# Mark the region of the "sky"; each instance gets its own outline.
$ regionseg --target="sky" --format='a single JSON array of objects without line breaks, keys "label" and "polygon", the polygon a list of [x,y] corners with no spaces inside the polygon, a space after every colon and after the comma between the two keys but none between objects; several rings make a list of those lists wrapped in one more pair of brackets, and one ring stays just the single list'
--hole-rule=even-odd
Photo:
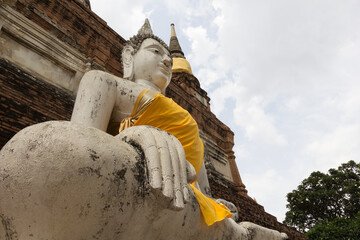
[{"label": "sky", "polygon": [[134,35],[142,25],[145,18],[149,18],[154,33],[168,43],[170,39],[170,24],[174,22],[176,32],[183,51],[201,85],[211,99],[211,109],[221,121],[230,127],[235,134],[235,144],[234,149],[238,168],[249,195],[280,221],[284,221],[286,210],[286,194],[293,190],[314,171],[326,171],[350,160],[360,162],[360,1],[356,0],[220,0],[185,0],[179,1],[165,0],[91,0],[92,10],[107,22],[109,26],[126,39]]}]

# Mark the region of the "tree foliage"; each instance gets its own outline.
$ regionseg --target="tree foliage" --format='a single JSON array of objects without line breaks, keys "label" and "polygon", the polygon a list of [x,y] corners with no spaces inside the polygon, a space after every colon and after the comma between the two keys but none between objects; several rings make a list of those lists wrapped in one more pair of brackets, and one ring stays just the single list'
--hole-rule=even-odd
[{"label": "tree foliage", "polygon": [[357,218],[337,218],[331,221],[325,221],[317,223],[315,226],[306,233],[307,238],[313,240],[360,240],[360,211]]},{"label": "tree foliage", "polygon": [[351,160],[347,163],[342,164],[338,169],[330,169],[327,174],[322,173],[318,171],[313,173],[298,186],[298,188],[287,195],[288,204],[287,205],[288,211],[284,223],[304,232],[315,227],[315,224],[319,228],[329,223],[334,224],[338,224],[349,219],[356,219],[357,215],[360,210],[360,165]]}]

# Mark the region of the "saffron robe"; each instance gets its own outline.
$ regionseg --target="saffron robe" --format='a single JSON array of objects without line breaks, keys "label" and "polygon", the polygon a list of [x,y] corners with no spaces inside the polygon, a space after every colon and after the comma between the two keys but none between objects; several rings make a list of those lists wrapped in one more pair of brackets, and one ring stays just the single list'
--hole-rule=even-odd
[{"label": "saffron robe", "polygon": [[[123,120],[120,127],[120,131],[130,126],[147,125],[161,129],[172,134],[179,140],[183,147],[185,152],[186,160],[190,162],[194,167],[198,175],[203,162],[204,146],[199,136],[199,132],[197,124],[190,114],[171,99],[166,97],[161,94],[156,94],[150,90],[144,90],[139,96],[137,100],[133,111],[130,118]],[[205,196],[202,192],[195,188],[195,182],[190,184],[195,194],[203,217],[208,226],[214,223],[232,215],[228,209],[224,205],[216,203],[215,201]],[[151,96],[152,94],[156,97]]]}]

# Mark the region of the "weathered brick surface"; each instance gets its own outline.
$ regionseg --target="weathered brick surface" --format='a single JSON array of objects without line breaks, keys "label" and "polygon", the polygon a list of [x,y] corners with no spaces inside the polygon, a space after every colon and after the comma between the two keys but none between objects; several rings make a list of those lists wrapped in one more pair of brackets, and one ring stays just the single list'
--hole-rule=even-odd
[{"label": "weathered brick surface", "polygon": [[[227,153],[232,150],[233,145],[234,133],[224,124],[219,120],[216,117],[210,110],[209,99],[206,92],[200,88],[199,82],[193,75],[186,73],[178,72],[174,72],[173,74],[171,83],[166,91],[166,95],[170,97],[181,106],[186,109],[193,117],[196,121],[200,129],[213,138],[217,145]],[[196,90],[198,92],[208,101],[208,106],[203,105],[200,101],[198,101],[194,95]]]},{"label": "weathered brick surface", "polygon": [[[234,134],[230,129],[219,120],[216,117],[210,110],[209,99],[206,92],[200,88],[200,85],[198,81],[193,75],[186,73],[178,72],[174,72],[171,83],[167,90],[166,95],[172,98],[181,106],[188,110],[197,122],[198,126],[209,135],[213,137],[216,143],[226,152],[231,151],[233,146],[233,142]],[[201,102],[196,99],[195,95],[195,91],[201,94],[208,102],[208,106],[203,105]]]},{"label": "weathered brick surface", "polygon": [[71,112],[74,104],[74,97],[70,94],[58,88],[44,82],[26,73],[6,60],[0,59],[0,148],[16,133],[27,126],[41,122],[52,120],[69,120],[71,116]]},{"label": "weathered brick surface", "polygon": [[[234,181],[240,192],[246,195],[245,187],[242,183],[235,161],[235,158],[233,150],[234,142],[234,133],[211,112],[209,103],[210,99],[205,91],[201,88],[198,80],[191,74],[180,72],[173,72],[172,80],[167,90],[166,95],[172,98],[181,106],[185,109],[187,109],[196,121],[200,129],[205,133],[212,138],[215,143],[228,155],[228,159],[231,167],[232,175]],[[195,91],[207,100],[207,106],[201,103],[195,96]]]},{"label": "weathered brick surface", "polygon": [[126,41],[106,24],[106,22],[99,17],[93,12],[78,1],[70,0],[17,0],[14,8],[18,11],[41,27],[54,35],[60,40],[72,46],[87,56],[90,60],[95,62],[103,67],[109,72],[117,76],[122,76],[121,50]]}]

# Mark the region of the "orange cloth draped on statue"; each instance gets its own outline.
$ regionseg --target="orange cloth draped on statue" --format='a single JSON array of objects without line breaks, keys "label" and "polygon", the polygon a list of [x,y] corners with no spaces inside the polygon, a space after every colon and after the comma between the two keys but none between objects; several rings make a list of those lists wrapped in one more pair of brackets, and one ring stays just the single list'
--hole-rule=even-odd
[{"label": "orange cloth draped on statue", "polygon": [[[149,91],[151,96],[151,90],[144,90],[139,96],[136,102],[134,109],[130,118],[122,121],[120,131],[128,126],[147,125],[161,129],[174,135],[181,143],[184,149],[186,158],[194,167],[197,174],[200,170],[203,160],[204,147],[199,135],[198,127],[196,122],[189,113],[177,104],[171,99],[166,97],[161,94],[156,94],[154,98],[149,98]],[[231,217],[230,211],[223,205],[218,203],[207,197],[197,189],[195,187],[195,182],[190,184],[195,194],[203,217],[206,223],[210,225],[227,217]],[[147,94],[148,95],[147,99],[143,97]]]}]

